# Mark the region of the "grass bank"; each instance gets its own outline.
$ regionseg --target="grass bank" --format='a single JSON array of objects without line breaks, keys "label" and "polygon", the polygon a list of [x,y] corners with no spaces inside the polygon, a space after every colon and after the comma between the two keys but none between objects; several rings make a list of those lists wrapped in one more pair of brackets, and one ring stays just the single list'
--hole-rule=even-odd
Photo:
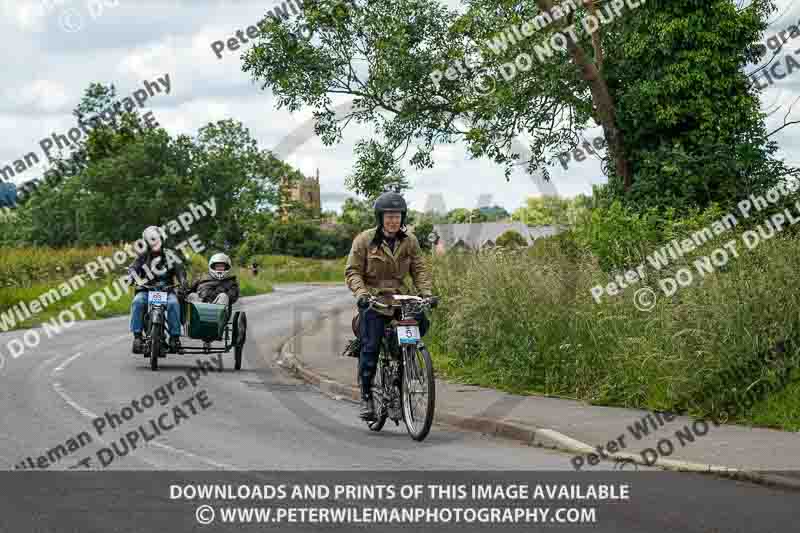
[{"label": "grass bank", "polygon": [[[84,272],[85,264],[100,257],[110,257],[119,248],[107,246],[78,249],[22,248],[4,248],[0,254],[0,277],[4,282],[0,289],[0,314],[4,313],[20,302],[31,302],[76,274]],[[260,264],[259,276],[254,276],[248,268],[237,267],[241,297],[252,296],[273,292],[273,283],[304,282],[343,282],[345,259],[333,260],[322,260],[281,256],[259,256],[254,259]],[[45,307],[33,317],[10,326],[8,319],[0,328],[23,329],[35,327],[56,317],[63,311],[80,302],[86,302],[82,308],[87,319],[99,319],[128,314],[133,295],[131,290],[120,296],[109,289],[106,305],[96,310],[89,300],[91,295],[110,287],[114,278],[109,276],[102,279],[88,280],[86,285]],[[197,279],[207,272],[207,258],[195,253],[189,266],[190,278]],[[125,268],[119,268],[115,274],[122,275]]]},{"label": "grass bank", "polygon": [[[647,284],[637,284],[596,304],[589,289],[614,280],[601,270],[594,257],[578,248],[570,238],[547,239],[522,252],[502,255],[453,254],[432,258],[437,293],[443,297],[429,341],[438,368],[447,376],[458,381],[515,392],[555,395],[588,401],[594,404],[679,411],[694,415],[719,415],[725,400],[758,385],[777,381],[779,369],[762,358],[779,344],[784,351],[781,356],[793,369],[793,383],[762,397],[751,408],[737,412],[735,422],[793,430],[800,430],[800,373],[797,369],[800,353],[800,238],[780,234],[749,251],[739,242],[740,257],[730,261],[726,267],[701,279],[690,259],[670,267],[670,272],[687,265],[695,274],[694,283],[667,298],[656,283],[668,273],[649,270]],[[657,294],[654,308],[642,312],[632,303],[635,291],[649,285]],[[730,234],[697,250],[693,257],[702,256],[734,236]],[[732,378],[728,370],[754,360],[758,363]]]},{"label": "grass bank", "polygon": [[[0,288],[0,315],[7,312],[20,302],[31,302],[72,276],[83,271],[85,263],[96,259],[98,255],[106,257],[114,253],[114,247],[97,247],[85,249],[66,249],[59,260],[58,250],[33,248],[25,249],[2,249],[3,268],[19,267],[24,274],[13,278],[13,283]],[[101,319],[128,314],[133,297],[133,290],[118,295],[111,286],[115,278],[111,276],[91,281],[86,275],[87,280],[85,285],[46,306],[38,313],[23,321],[0,319],[0,331],[32,328],[49,321],[77,303],[85,302],[81,309],[87,319]],[[240,296],[252,296],[271,292],[274,286],[262,276],[254,277],[247,269],[239,268]],[[199,279],[207,270],[207,258],[196,254],[190,257],[191,262],[188,268],[190,279]],[[98,302],[105,301],[105,306],[99,303],[96,309],[89,297],[98,292],[106,296],[98,298]],[[43,279],[37,282],[31,280],[33,275],[41,275]],[[116,275],[122,275],[125,271],[119,268]]]},{"label": "grass bank", "polygon": [[258,255],[247,261],[250,263],[254,262],[258,263],[260,268],[259,277],[263,277],[273,283],[344,282],[344,273],[346,258],[331,260],[326,260],[275,255]]},{"label": "grass bank", "polygon": [[109,246],[57,249],[46,247],[30,247],[4,248],[0,249],[0,289],[19,287],[31,287],[47,282],[60,282],[76,274],[84,272],[86,264],[100,257],[112,257],[115,251],[122,249],[122,246]]}]

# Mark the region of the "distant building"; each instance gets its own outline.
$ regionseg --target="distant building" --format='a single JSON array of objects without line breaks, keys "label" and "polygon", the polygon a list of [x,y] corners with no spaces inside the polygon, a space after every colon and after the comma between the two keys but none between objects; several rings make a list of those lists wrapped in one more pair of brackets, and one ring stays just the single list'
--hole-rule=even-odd
[{"label": "distant building", "polygon": [[319,218],[321,215],[321,197],[319,175],[319,169],[317,169],[315,178],[305,178],[301,180],[291,180],[287,177],[282,178],[281,183],[281,198],[282,204],[280,207],[281,215],[284,220],[288,219],[287,204],[292,203],[297,203],[301,204],[310,210],[313,218]]},{"label": "distant building", "polygon": [[435,224],[431,236],[431,241],[436,252],[441,254],[448,250],[455,248],[460,248],[472,250],[480,250],[486,248],[494,247],[498,238],[507,231],[512,230],[520,234],[530,247],[536,239],[555,235],[564,230],[558,226],[541,226],[532,228],[521,222],[493,222],[491,223],[459,224]]}]

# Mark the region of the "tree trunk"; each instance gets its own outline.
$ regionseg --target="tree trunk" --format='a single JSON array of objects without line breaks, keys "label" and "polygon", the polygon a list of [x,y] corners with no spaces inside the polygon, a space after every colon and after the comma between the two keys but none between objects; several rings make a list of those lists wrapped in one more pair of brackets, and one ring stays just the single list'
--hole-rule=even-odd
[{"label": "tree trunk", "polygon": [[[615,106],[607,85],[596,65],[587,56],[583,49],[577,45],[568,33],[563,33],[567,42],[567,47],[572,56],[575,63],[581,70],[581,75],[588,84],[591,92],[593,103],[598,121],[603,128],[610,152],[614,159],[616,172],[623,181],[624,191],[628,192],[632,183],[630,164],[625,154],[625,148],[622,135],[617,126]],[[550,12],[553,6],[552,0],[535,0],[541,12]],[[592,37],[596,49],[600,43],[599,28]],[[569,22],[571,23],[574,17],[570,13]]]}]

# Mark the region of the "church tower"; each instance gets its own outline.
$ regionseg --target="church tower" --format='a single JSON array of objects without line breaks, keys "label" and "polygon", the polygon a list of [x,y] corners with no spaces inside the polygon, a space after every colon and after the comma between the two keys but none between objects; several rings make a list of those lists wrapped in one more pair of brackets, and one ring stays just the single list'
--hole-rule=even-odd
[{"label": "church tower", "polygon": [[321,217],[321,195],[319,169],[316,169],[315,177],[305,177],[291,180],[288,176],[284,176],[281,180],[281,217],[283,221],[288,221],[288,215],[285,203],[295,202],[303,205],[311,211],[313,219]]}]

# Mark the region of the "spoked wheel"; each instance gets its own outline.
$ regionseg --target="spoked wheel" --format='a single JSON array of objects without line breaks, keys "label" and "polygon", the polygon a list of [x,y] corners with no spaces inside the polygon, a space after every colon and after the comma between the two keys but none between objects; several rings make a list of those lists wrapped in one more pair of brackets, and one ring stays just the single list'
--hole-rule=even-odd
[{"label": "spoked wheel", "polygon": [[403,416],[409,435],[416,441],[423,441],[429,433],[433,420],[435,404],[435,385],[433,373],[433,366],[430,354],[424,346],[411,345],[403,348],[403,369],[402,392]]},{"label": "spoked wheel", "polygon": [[158,358],[162,349],[163,331],[161,324],[152,324],[151,327],[150,342],[151,340],[150,349],[150,362],[151,370],[155,371],[158,370]]},{"label": "spoked wheel", "polygon": [[372,391],[377,419],[373,421],[367,421],[368,427],[373,431],[381,431],[385,424],[388,416],[388,408],[384,405],[385,399],[384,376],[384,367],[381,356],[379,357],[372,385]]},{"label": "spoked wheel", "polygon": [[243,347],[246,341],[247,323],[246,314],[242,312],[237,314],[236,320],[237,326],[236,330],[237,334],[236,344],[234,352],[235,356],[235,370],[240,370],[242,365]]}]

